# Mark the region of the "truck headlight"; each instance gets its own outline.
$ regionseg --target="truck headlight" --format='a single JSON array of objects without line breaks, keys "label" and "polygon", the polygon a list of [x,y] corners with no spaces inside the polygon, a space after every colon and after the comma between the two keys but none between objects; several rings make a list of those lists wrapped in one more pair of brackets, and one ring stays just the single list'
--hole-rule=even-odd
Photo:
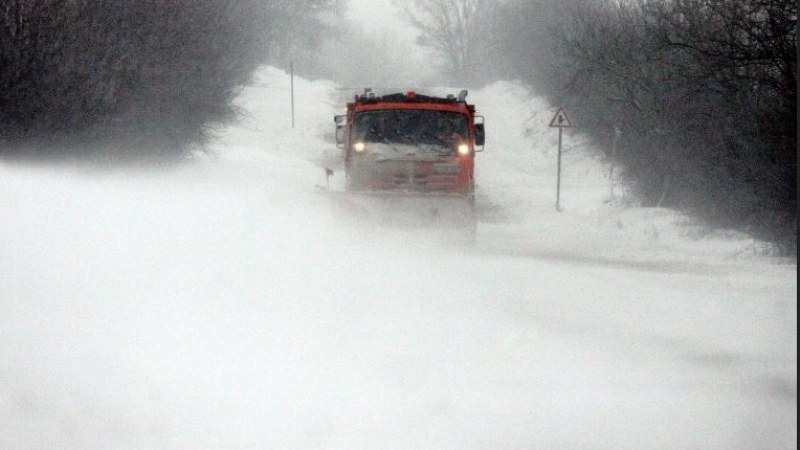
[{"label": "truck headlight", "polygon": [[366,147],[365,143],[361,142],[358,142],[353,145],[353,150],[358,153],[361,153],[365,151]]},{"label": "truck headlight", "polygon": [[460,144],[457,150],[459,155],[464,156],[468,156],[470,153],[470,149],[468,145],[466,144]]}]

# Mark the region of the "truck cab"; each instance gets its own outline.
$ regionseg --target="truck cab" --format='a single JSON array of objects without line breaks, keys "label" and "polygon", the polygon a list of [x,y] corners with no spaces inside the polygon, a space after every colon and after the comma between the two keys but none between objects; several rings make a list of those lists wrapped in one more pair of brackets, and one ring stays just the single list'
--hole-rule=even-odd
[{"label": "truck cab", "polygon": [[347,114],[335,117],[337,145],[343,150],[346,178],[346,189],[351,192],[392,192],[422,195],[433,194],[445,194],[461,196],[472,200],[475,186],[474,173],[475,154],[483,149],[485,138],[483,117],[476,115],[475,106],[466,102],[467,91],[463,91],[457,96],[436,97],[409,92],[377,96],[368,89],[355,97],[354,101],[347,104]]}]

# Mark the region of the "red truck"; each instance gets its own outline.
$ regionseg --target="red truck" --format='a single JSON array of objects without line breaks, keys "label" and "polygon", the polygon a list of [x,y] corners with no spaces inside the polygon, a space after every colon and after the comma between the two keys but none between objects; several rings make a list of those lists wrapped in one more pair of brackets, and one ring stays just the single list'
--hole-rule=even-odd
[{"label": "red truck", "polygon": [[421,200],[418,211],[424,216],[440,216],[445,210],[455,211],[461,218],[474,223],[475,153],[483,150],[485,135],[483,116],[476,115],[475,106],[466,102],[467,91],[441,97],[418,94],[412,91],[379,96],[367,89],[347,104],[346,115],[335,116],[337,146],[343,149],[346,180],[346,190],[349,194],[387,198],[390,207],[409,198]]}]

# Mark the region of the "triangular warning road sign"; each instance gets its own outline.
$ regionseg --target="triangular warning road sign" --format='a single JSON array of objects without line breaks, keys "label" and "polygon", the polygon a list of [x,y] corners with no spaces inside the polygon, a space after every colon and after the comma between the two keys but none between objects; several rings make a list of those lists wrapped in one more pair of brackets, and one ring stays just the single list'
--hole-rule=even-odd
[{"label": "triangular warning road sign", "polygon": [[565,112],[563,107],[559,107],[555,115],[548,126],[553,127],[557,127],[561,128],[566,127],[573,127]]}]

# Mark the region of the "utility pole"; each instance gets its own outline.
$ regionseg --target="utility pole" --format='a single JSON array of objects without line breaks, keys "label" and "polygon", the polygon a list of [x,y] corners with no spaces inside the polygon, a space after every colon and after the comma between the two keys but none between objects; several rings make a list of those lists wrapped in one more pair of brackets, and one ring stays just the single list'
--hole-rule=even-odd
[{"label": "utility pole", "polygon": [[291,123],[293,130],[295,127],[295,112],[294,89],[294,79],[293,62],[290,62],[290,81],[291,89],[290,87],[291,93]]},{"label": "utility pole", "polygon": [[614,194],[614,174],[615,164],[618,142],[622,134],[622,130],[618,127],[614,125],[614,134],[612,144],[611,166],[609,178],[610,180],[610,195],[613,200]]}]

